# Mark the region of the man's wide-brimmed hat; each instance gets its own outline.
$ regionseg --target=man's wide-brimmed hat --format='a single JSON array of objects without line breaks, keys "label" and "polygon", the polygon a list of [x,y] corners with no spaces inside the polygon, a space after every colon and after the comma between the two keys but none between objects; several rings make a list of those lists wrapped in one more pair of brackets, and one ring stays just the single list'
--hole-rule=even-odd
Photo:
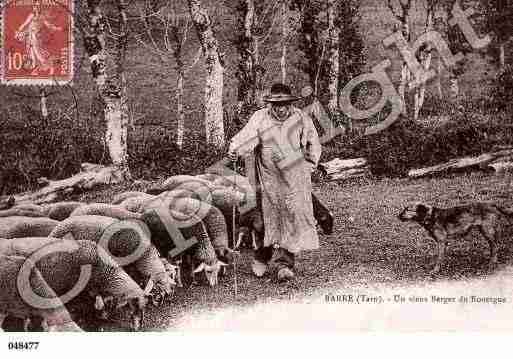
[{"label": "man's wide-brimmed hat", "polygon": [[266,96],[262,99],[266,102],[291,102],[296,101],[300,99],[300,97],[294,96],[292,95],[290,87],[284,84],[280,83],[276,83],[271,86],[270,94]]}]

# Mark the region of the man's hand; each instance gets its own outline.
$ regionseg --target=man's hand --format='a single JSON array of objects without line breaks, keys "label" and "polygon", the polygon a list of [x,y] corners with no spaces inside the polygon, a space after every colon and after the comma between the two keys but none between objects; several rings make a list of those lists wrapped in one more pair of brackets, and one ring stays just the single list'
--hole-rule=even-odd
[{"label": "man's hand", "polygon": [[236,151],[229,151],[228,154],[228,158],[232,164],[233,163],[236,162],[238,158],[238,155]]}]

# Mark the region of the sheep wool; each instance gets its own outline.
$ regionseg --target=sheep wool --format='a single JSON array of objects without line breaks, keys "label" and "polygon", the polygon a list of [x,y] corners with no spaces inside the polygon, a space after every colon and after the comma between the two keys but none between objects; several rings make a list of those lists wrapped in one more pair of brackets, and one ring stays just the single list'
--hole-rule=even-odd
[{"label": "sheep wool", "polygon": [[44,247],[46,250],[53,249],[37,261],[36,266],[43,278],[57,295],[61,296],[74,288],[80,275],[81,267],[85,265],[91,265],[91,275],[84,289],[93,294],[104,296],[111,296],[118,299],[135,298],[144,298],[144,292],[112,258],[101,248],[96,243],[89,241],[77,241],[47,237],[33,237],[7,240],[0,240],[0,255],[12,255],[26,257],[32,256]]},{"label": "sheep wool", "polygon": [[196,174],[195,178],[199,178],[198,179],[207,181],[212,182],[216,180],[220,175],[208,173],[203,174],[197,175]]},{"label": "sheep wool", "polygon": [[126,199],[118,205],[131,212],[140,213],[144,212],[145,208],[159,197],[151,195],[145,194],[143,196],[131,197]]},{"label": "sheep wool", "polygon": [[[169,202],[170,207],[169,210],[178,212],[186,218],[191,218],[192,215],[198,216],[204,224],[208,235],[214,248],[228,248],[228,236],[226,222],[222,212],[216,207],[193,198],[185,198],[181,197]],[[178,221],[180,217],[176,217]]]},{"label": "sheep wool", "polygon": [[74,210],[81,206],[85,204],[81,202],[69,201],[66,202],[60,202],[44,205],[43,207],[47,214],[49,218],[59,221],[61,221],[69,217]]},{"label": "sheep wool", "polygon": [[145,286],[148,279],[152,279],[155,283],[158,290],[161,290],[168,294],[172,292],[172,281],[169,277],[161,274],[166,272],[164,265],[159,257],[158,252],[151,242],[151,233],[148,227],[141,221],[132,221],[125,223],[119,220],[113,218],[98,216],[74,216],[60,223],[49,235],[58,238],[70,238],[69,235],[76,240],[84,240],[99,243],[106,231],[112,230],[109,236],[106,250],[116,258],[129,258],[134,254],[133,263],[123,263],[124,268],[130,273],[134,273],[132,277]]},{"label": "sheep wool", "polygon": [[146,192],[149,194],[157,195],[163,192],[168,191],[175,189],[180,186],[185,186],[183,185],[189,186],[194,183],[197,187],[201,185],[204,187],[210,185],[210,182],[205,180],[199,179],[194,176],[184,175],[179,175],[170,177],[164,181],[161,185],[151,188]]},{"label": "sheep wool", "polygon": [[112,199],[111,204],[119,204],[129,198],[136,197],[146,196],[149,195],[144,192],[138,191],[126,191],[128,192],[123,192],[117,195]]},{"label": "sheep wool", "polygon": [[[151,241],[162,257],[167,257],[170,251],[175,248],[174,242],[173,242],[167,229],[155,208],[147,208],[143,214],[143,220],[151,231]],[[187,240],[193,237],[199,238],[202,237],[208,237],[207,231],[204,224],[200,218],[193,215],[186,215],[174,210],[169,210],[169,214],[172,219],[179,221],[187,218],[189,223],[182,225],[178,228],[183,236],[185,240]]]},{"label": "sheep wool", "polygon": [[211,242],[208,237],[203,236],[198,238],[198,242],[194,248],[194,252],[193,256],[197,264],[204,263],[208,265],[215,265],[218,260],[213,246]]},{"label": "sheep wool", "polygon": [[6,210],[0,210],[0,217],[20,216],[31,217],[47,217],[47,211],[41,206],[34,204],[23,204],[21,205],[17,205]]},{"label": "sheep wool", "polygon": [[12,216],[14,217],[8,217],[0,218],[0,238],[5,238],[7,239],[12,238],[35,237],[43,237],[48,236],[51,232],[60,222],[47,218],[43,217],[36,218],[32,217]]},{"label": "sheep wool", "polygon": [[76,216],[93,215],[103,216],[108,217],[115,218],[120,220],[135,219],[141,219],[141,214],[135,213],[128,211],[121,206],[103,203],[94,203],[81,206],[76,209],[71,213],[70,217]]},{"label": "sheep wool", "polygon": [[39,309],[34,306],[29,304],[22,295],[18,285],[18,278],[23,265],[27,263],[27,258],[23,256],[10,256],[0,255],[0,329],[4,320],[7,315],[11,315],[23,319],[27,319],[33,316],[39,316],[43,318],[44,325],[48,331],[82,331],[71,318],[70,314],[54,292],[44,279],[38,269],[34,268],[30,273],[28,281],[33,292],[41,297],[54,299],[56,303],[52,308],[44,309]]}]

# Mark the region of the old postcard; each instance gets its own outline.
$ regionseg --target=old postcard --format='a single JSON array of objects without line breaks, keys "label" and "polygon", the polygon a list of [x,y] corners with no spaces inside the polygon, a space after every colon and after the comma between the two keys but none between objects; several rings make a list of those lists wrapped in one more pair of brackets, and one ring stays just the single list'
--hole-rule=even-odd
[{"label": "old postcard", "polygon": [[8,352],[41,350],[37,339],[66,332],[95,332],[116,337],[131,332],[130,345],[140,343],[146,331],[158,334],[215,332],[318,333],[510,332],[513,328],[513,186],[512,63],[513,4],[498,1],[364,0],[325,1],[183,0],[5,0],[1,2],[0,166],[0,327]]}]

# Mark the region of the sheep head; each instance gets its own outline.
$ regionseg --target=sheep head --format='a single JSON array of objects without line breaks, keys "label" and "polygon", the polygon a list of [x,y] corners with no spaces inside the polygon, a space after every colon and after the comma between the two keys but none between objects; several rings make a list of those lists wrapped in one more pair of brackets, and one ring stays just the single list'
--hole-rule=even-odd
[{"label": "sheep head", "polygon": [[174,291],[174,287],[176,286],[176,282],[174,278],[166,271],[156,275],[154,280],[150,278],[147,284],[145,291],[151,300],[152,304],[156,306],[162,305],[166,299],[170,299]]},{"label": "sheep head", "polygon": [[[100,318],[105,320],[111,318],[115,312],[119,312],[123,311],[126,316],[130,318],[129,325],[131,330],[137,331],[141,328],[143,323],[146,306],[148,302],[146,292],[144,296],[131,297],[124,295],[118,298],[110,296],[104,297],[97,295],[95,299],[95,308],[100,314]],[[150,287],[149,292],[153,287],[153,282]]]},{"label": "sheep head", "polygon": [[225,263],[218,260],[213,264],[210,265],[203,262],[192,272],[195,273],[199,273],[204,271],[205,275],[210,286],[212,287],[217,286],[219,273],[222,267],[227,266]]},{"label": "sheep head", "polygon": [[171,264],[167,259],[163,258],[161,258],[165,268],[168,275],[174,282],[178,287],[182,287],[180,269],[181,268],[177,265]]}]

